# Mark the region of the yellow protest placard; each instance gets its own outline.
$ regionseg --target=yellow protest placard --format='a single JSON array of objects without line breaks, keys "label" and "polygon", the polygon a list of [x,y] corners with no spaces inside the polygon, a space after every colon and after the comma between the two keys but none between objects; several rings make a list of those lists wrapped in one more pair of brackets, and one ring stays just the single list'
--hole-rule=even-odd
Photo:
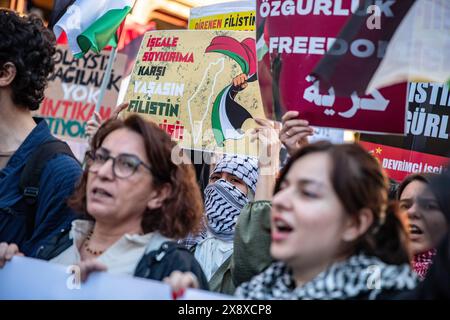
[{"label": "yellow protest placard", "polygon": [[202,30],[216,29],[225,30],[236,30],[243,31],[254,30],[255,26],[255,11],[248,11],[244,12],[234,13],[229,13],[213,15],[206,17],[190,19],[189,24],[189,29]]},{"label": "yellow protest placard", "polygon": [[257,66],[255,41],[251,32],[222,31],[175,30],[173,31],[152,31],[145,34],[133,71],[125,100],[131,102],[125,114],[137,113],[155,122],[168,133],[184,148],[198,150],[257,156],[256,144],[251,141],[250,131],[256,127],[255,118],[265,118],[256,77]]},{"label": "yellow protest placard", "polygon": [[228,2],[211,5],[191,8],[190,17],[188,25],[188,29],[201,30],[226,30],[251,31],[255,30],[255,26],[256,14],[255,10],[256,6],[255,1],[231,1],[233,2]]}]

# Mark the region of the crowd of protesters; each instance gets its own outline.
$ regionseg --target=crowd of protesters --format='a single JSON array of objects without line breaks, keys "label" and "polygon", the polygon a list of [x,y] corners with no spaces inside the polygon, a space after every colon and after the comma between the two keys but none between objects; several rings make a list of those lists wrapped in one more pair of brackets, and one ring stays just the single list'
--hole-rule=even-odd
[{"label": "crowd of protesters", "polygon": [[[228,294],[247,299],[412,299],[450,298],[450,172],[439,175],[414,174],[401,182],[393,196],[389,180],[378,161],[356,143],[335,145],[328,142],[308,143],[313,130],[298,112],[289,111],[283,116],[281,126],[264,119],[257,119],[258,128],[252,133],[268,159],[219,154],[210,173],[208,185],[202,191],[190,159],[182,156],[183,162],[172,159],[175,142],[155,124],[136,115],[120,120],[115,112],[111,119],[89,121],[90,148],[81,167],[66,145],[52,136],[45,121],[33,118],[31,113],[42,102],[48,74],[53,70],[54,36],[39,19],[0,9],[0,269],[17,254],[65,265],[80,265],[82,282],[93,272],[107,272],[164,281],[171,286],[176,297],[187,288],[199,288]],[[288,153],[287,161],[280,161],[280,151],[283,147]],[[37,179],[27,181],[24,173],[36,175]]]}]

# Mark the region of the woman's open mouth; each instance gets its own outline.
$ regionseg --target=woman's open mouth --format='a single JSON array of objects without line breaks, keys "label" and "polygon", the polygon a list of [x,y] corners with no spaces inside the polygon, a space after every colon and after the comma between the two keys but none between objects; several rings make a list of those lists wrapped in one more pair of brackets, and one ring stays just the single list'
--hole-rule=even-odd
[{"label": "woman's open mouth", "polygon": [[290,234],[293,230],[293,227],[286,222],[285,220],[278,216],[277,216],[273,218],[272,225],[272,231],[271,233],[273,242],[274,241],[278,241],[285,240]]},{"label": "woman's open mouth", "polygon": [[101,188],[96,187],[92,189],[92,194],[97,198],[104,198],[102,197],[111,198],[112,196],[112,194],[111,194],[107,191],[106,190]]},{"label": "woman's open mouth", "polygon": [[409,225],[410,230],[410,234],[415,235],[422,235],[424,233],[423,230],[416,225],[412,224]]}]

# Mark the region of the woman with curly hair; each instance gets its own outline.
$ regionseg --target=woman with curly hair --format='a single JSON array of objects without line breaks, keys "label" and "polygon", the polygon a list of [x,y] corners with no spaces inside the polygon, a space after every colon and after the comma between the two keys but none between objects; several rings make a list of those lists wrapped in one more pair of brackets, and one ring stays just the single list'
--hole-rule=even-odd
[{"label": "woman with curly hair", "polygon": [[200,281],[200,287],[207,288],[207,282],[200,266],[189,251],[174,241],[185,237],[199,227],[203,211],[201,194],[196,182],[194,171],[190,164],[175,164],[171,159],[172,150],[176,145],[164,131],[154,124],[135,115],[123,120],[109,120],[100,127],[93,139],[91,149],[86,161],[86,167],[81,181],[68,203],[77,211],[84,213],[84,218],[73,221],[71,231],[55,238],[54,242],[39,253],[38,258],[65,265],[80,265],[82,281],[93,271],[107,271],[114,274],[124,274],[156,280],[162,280],[173,271],[193,272]]},{"label": "woman with curly hair", "polygon": [[[73,191],[76,182],[81,174],[81,168],[68,147],[51,135],[47,122],[42,119],[33,119],[31,111],[38,109],[43,98],[48,76],[54,67],[55,40],[53,34],[45,27],[39,18],[31,16],[20,16],[15,12],[5,9],[0,9],[0,215],[0,242],[16,243],[27,256],[35,256],[39,247],[46,244],[55,233],[68,228],[75,215],[67,208],[66,199]],[[56,145],[63,146],[66,152],[43,152]],[[31,176],[37,176],[32,189],[23,181]]]}]

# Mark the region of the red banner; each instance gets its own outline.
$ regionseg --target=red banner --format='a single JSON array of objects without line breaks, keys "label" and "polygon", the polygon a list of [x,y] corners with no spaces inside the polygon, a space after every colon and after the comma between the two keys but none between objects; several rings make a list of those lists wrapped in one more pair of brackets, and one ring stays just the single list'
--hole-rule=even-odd
[{"label": "red banner", "polygon": [[[258,57],[261,62],[265,54],[270,56],[270,70],[272,77],[272,99],[263,102],[267,104],[279,104],[289,110],[299,110],[301,117],[308,120],[311,125],[364,131],[401,134],[405,134],[406,92],[406,84],[397,85],[372,92],[370,96],[359,96],[355,93],[345,97],[335,95],[333,87],[325,94],[320,93],[318,80],[310,75],[316,65],[335,42],[339,43],[339,50],[334,47],[334,54],[342,55],[350,50],[357,60],[382,59],[388,42],[367,38],[355,39],[350,43],[338,38],[338,34],[357,8],[351,5],[355,1],[305,1],[268,1],[257,0]],[[267,74],[268,70],[265,64],[259,63],[259,74]]]},{"label": "red banner", "polygon": [[377,158],[382,166],[390,177],[398,181],[402,181],[407,175],[414,173],[440,173],[443,171],[449,160],[448,158],[424,153],[413,151],[403,149],[369,142],[361,141],[360,144],[376,158]]},{"label": "red banner", "polygon": [[[361,134],[360,139],[360,143],[370,151],[380,148],[384,151],[383,155],[389,160],[382,160],[383,166],[387,170],[391,177],[397,180],[403,179],[406,174],[416,172],[434,172],[437,170],[441,170],[440,165],[449,163],[450,153],[450,141],[449,137],[450,131],[449,119],[450,115],[450,91],[447,85],[436,83],[411,83],[409,87],[409,94],[408,99],[409,105],[407,113],[407,136],[401,136]],[[381,153],[375,153],[376,156],[381,157]],[[397,161],[399,160],[404,161],[404,165]]]}]

